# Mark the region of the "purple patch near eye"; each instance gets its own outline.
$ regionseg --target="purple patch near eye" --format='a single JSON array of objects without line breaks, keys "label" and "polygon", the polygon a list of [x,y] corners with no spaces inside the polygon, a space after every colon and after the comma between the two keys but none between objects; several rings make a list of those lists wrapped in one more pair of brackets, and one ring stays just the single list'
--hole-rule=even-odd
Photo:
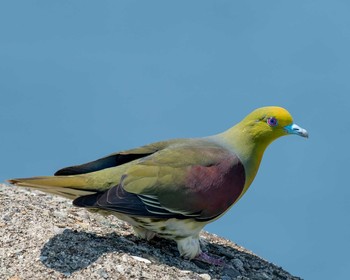
[{"label": "purple patch near eye", "polygon": [[278,123],[276,118],[272,117],[271,117],[267,119],[268,126],[269,125],[273,127],[277,125],[277,123]]}]

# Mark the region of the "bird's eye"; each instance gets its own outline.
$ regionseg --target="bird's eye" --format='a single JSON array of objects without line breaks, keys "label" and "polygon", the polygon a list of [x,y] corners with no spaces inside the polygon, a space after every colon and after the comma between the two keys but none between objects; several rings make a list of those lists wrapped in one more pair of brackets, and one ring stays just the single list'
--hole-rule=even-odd
[{"label": "bird's eye", "polygon": [[271,117],[267,119],[267,124],[272,127],[276,126],[278,123],[277,119],[275,117]]}]

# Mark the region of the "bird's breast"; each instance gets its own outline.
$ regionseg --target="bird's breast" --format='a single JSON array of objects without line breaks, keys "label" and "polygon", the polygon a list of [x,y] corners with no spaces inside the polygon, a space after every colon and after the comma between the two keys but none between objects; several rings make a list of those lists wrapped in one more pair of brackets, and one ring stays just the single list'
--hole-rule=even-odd
[{"label": "bird's breast", "polygon": [[245,183],[245,173],[244,166],[236,155],[230,155],[225,158],[216,164],[209,166],[196,165],[191,167],[187,177],[187,184],[193,191],[197,193],[197,198],[195,203],[198,203],[199,208],[203,209],[202,214],[203,218],[209,217],[213,218],[222,214],[236,202],[243,190]]}]

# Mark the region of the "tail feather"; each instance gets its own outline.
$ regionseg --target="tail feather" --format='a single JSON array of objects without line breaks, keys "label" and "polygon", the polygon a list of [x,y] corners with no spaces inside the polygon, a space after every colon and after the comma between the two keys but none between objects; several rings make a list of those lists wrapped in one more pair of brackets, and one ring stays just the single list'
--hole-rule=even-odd
[{"label": "tail feather", "polygon": [[8,180],[9,183],[16,186],[33,188],[42,191],[46,193],[57,195],[74,200],[79,197],[85,195],[93,194],[97,192],[96,190],[88,189],[86,179],[82,177],[74,176],[41,176],[43,177],[22,178],[12,179]]}]

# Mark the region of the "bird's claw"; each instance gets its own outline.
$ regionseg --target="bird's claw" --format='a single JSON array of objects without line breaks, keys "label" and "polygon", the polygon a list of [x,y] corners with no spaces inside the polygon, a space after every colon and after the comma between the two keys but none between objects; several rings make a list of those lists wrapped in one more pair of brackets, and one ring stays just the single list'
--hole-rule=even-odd
[{"label": "bird's claw", "polygon": [[224,260],[224,258],[216,258],[209,255],[203,252],[202,252],[194,259],[196,260],[213,265],[220,266],[225,266],[226,264]]}]

